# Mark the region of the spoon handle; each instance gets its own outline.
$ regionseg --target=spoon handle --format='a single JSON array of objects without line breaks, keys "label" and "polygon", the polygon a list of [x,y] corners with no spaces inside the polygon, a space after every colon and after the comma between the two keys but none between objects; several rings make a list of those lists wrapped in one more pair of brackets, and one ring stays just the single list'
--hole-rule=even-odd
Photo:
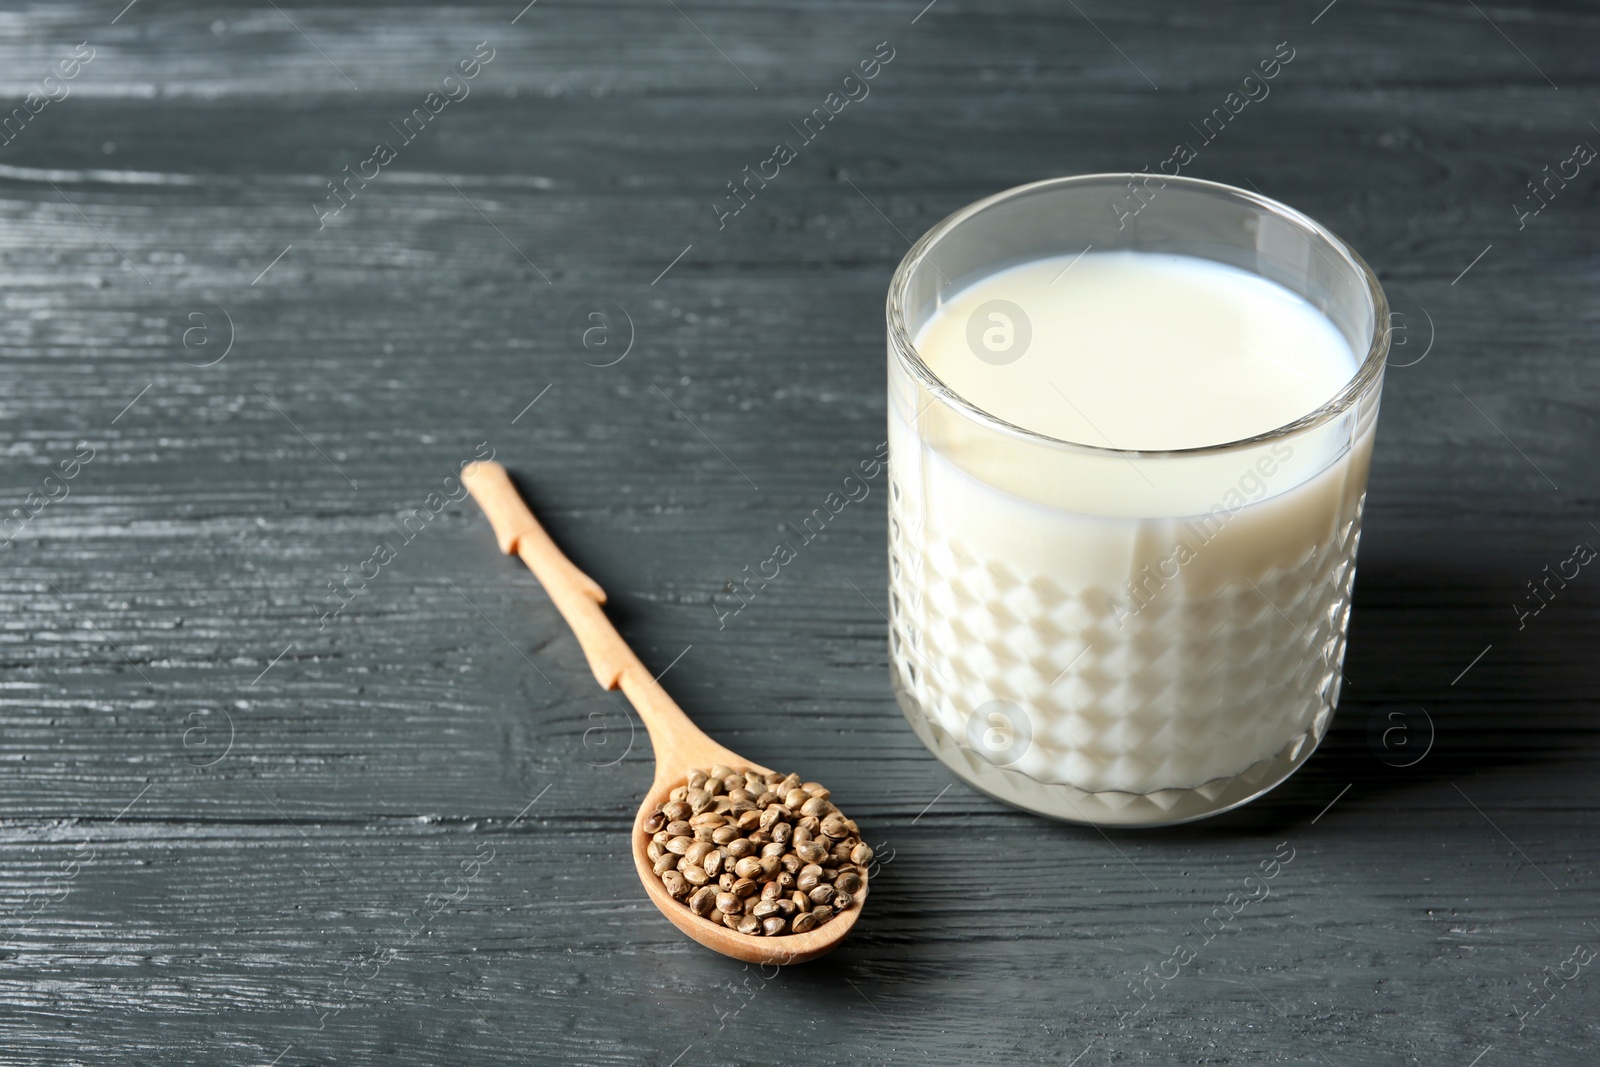
[{"label": "spoon handle", "polygon": [[709,747],[719,748],[694,725],[654,678],[610,622],[601,607],[607,596],[601,587],[574,565],[558,548],[528,508],[502,466],[492,461],[473,463],[461,472],[462,481],[488,518],[504,553],[518,555],[535,575],[573,631],[599,684],[606,690],[621,689],[640,714],[650,734],[659,765],[670,765],[668,754],[688,754]]}]

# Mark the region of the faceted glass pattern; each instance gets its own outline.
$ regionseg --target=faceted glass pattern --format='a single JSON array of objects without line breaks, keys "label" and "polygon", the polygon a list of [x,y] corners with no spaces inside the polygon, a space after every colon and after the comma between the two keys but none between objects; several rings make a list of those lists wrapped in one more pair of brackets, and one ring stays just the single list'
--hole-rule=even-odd
[{"label": "faceted glass pattern", "polygon": [[[1181,794],[1238,777],[1258,779],[1283,762],[1285,771],[1250,794],[1277,783],[1320,743],[1338,699],[1364,493],[1327,539],[1312,546],[1295,566],[1264,569],[1203,598],[1159,595],[1119,625],[1112,605],[1125,575],[1107,575],[1107,586],[1065,590],[1048,575],[1019,573],[1000,560],[983,561],[971,546],[927,534],[912,493],[891,478],[889,533],[891,661],[902,708],[923,737],[966,752],[952,768],[990,792],[1001,778],[1022,777],[1007,789],[1067,785],[1067,791],[1029,790],[1062,818],[1077,818],[1085,803],[1125,808],[1140,796],[1138,821],[1175,821],[1174,809],[1208,805],[1208,797]],[[1002,766],[972,744],[972,717],[999,699],[1026,715],[1027,745],[1006,749]],[[998,625],[1004,640],[976,641],[974,633],[994,634]],[[1129,794],[1092,801],[1079,794]]]}]

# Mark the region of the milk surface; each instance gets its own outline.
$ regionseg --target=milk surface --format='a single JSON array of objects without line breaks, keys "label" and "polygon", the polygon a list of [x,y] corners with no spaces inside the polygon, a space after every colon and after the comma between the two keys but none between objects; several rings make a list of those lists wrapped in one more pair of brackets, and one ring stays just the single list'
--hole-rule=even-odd
[{"label": "milk surface", "polygon": [[1193,456],[1127,456],[1102,449],[1172,450],[1237,442],[1294,421],[1331,400],[1355,374],[1359,362],[1341,332],[1304,298],[1256,275],[1205,260],[1135,251],[1032,261],[994,273],[943,299],[914,338],[919,355],[948,387],[999,420],[1089,448],[1059,447],[982,427],[924,391],[891,359],[890,406],[892,657],[901,694],[950,737],[975,743],[995,707],[1022,721],[983,757],[1036,780],[1085,790],[1145,793],[1199,787],[1320,739],[1336,701],[1374,418],[1336,422],[1285,440]]},{"label": "milk surface", "polygon": [[[924,359],[948,386],[977,406],[1009,422],[1058,438],[1094,446],[1150,450],[1187,448],[1225,443],[1270,431],[1321,407],[1351,379],[1357,366],[1348,344],[1330,321],[1297,293],[1243,270],[1195,257],[1133,252],[1089,253],[1082,256],[1032,261],[994,274],[956,293],[924,327],[915,342]],[[1014,303],[1028,318],[1031,338],[1020,355],[1003,347],[1019,342],[1019,323],[1005,323],[1005,309],[983,310],[997,299]],[[968,328],[975,315],[982,324],[975,352],[968,342]]]}]

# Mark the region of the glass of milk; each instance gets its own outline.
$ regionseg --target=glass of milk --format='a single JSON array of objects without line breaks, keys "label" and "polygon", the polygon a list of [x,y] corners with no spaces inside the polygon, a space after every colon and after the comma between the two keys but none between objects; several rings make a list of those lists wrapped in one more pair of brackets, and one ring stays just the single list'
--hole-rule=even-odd
[{"label": "glass of milk", "polygon": [[919,738],[959,776],[997,799],[1074,822],[1148,827],[1192,820],[1242,805],[1282,781],[1308,758],[1326,732],[1340,692],[1355,557],[1388,339],[1389,307],[1377,280],[1359,256],[1329,230],[1289,207],[1249,192],[1197,179],[1118,174],[1062,178],[1019,187],[971,205],[934,226],[904,258],[888,296],[891,666],[898,701]]}]

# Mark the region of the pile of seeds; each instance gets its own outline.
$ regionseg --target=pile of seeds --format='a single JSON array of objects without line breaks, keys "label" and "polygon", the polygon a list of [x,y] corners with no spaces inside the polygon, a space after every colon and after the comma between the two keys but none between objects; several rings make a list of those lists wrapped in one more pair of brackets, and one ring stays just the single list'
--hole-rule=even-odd
[{"label": "pile of seeds", "polygon": [[818,928],[854,905],[865,884],[873,850],[861,840],[856,822],[845,818],[829,800],[830,790],[792,774],[786,776],[718,765],[708,771],[692,770],[685,784],[670,791],[669,802],[645,819],[644,830],[652,836],[647,852],[668,893],[695,913],[746,935],[769,936],[804,933]]}]

